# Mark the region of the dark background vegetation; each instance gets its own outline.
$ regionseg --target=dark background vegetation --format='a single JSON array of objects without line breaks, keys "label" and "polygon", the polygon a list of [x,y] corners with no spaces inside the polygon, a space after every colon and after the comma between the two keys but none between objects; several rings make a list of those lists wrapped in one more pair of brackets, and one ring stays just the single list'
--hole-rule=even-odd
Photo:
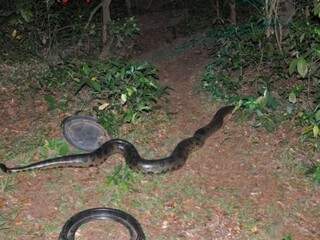
[{"label": "dark background vegetation", "polygon": [[[78,112],[96,116],[100,123],[113,137],[117,137],[121,128],[134,128],[145,123],[159,109],[165,109],[169,94],[175,94],[159,80],[159,71],[146,57],[149,52],[159,52],[158,56],[167,54],[167,58],[196,48],[195,59],[198,52],[207,54],[208,64],[204,66],[200,82],[195,88],[222,105],[236,104],[235,120],[256,129],[263,129],[263,134],[273,134],[281,128],[298,129],[298,137],[306,157],[303,161],[303,177],[312,180],[312,184],[320,185],[320,0],[161,0],[0,0],[0,90],[9,96],[11,103],[7,104],[0,94],[0,107],[8,112],[15,99],[41,98],[45,103],[47,113],[55,116]],[[113,174],[107,177],[106,186],[115,188],[119,202],[132,188],[131,184],[141,180],[141,176],[122,166],[117,166]],[[48,157],[51,150],[61,156],[69,153],[68,144],[59,140],[43,141],[44,137],[33,136],[35,145],[45,145],[39,149],[41,158]],[[7,154],[7,148],[0,148],[0,156],[4,149],[6,158],[24,151],[31,142],[21,140],[19,148]],[[0,179],[0,187],[4,193],[12,184],[13,178]],[[0,213],[0,230],[8,222]],[[162,49],[163,45],[172,47],[168,53]],[[256,234],[256,228],[249,228],[252,235]],[[293,240],[289,234],[284,240]],[[0,139],[0,146],[6,141]]]}]

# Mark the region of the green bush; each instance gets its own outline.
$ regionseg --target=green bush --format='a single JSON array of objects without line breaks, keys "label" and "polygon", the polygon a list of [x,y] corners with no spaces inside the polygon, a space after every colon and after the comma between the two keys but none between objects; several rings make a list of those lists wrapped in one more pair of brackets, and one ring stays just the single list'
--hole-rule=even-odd
[{"label": "green bush", "polygon": [[290,235],[286,235],[286,236],[281,239],[283,240],[293,240],[292,236]]},{"label": "green bush", "polygon": [[263,21],[236,26],[229,27],[225,29],[214,29],[208,32],[208,36],[215,39],[215,50],[214,57],[203,74],[202,83],[203,88],[208,91],[215,100],[236,104],[249,113],[253,113],[258,121],[254,126],[264,126],[273,130],[271,122],[277,123],[281,120],[289,117],[296,118],[297,113],[306,117],[303,125],[307,127],[303,135],[304,139],[309,137],[318,138],[319,124],[316,119],[316,113],[319,105],[320,87],[320,70],[319,66],[320,54],[320,30],[318,21],[309,21],[296,19],[290,26],[289,31],[282,47],[282,53],[277,47],[275,40],[265,36],[266,26]]},{"label": "green bush", "polygon": [[[283,60],[280,54],[272,48],[272,43],[267,40],[264,33],[265,29],[264,25],[260,23],[251,23],[240,26],[234,27],[229,27],[223,30],[209,31],[208,36],[216,39],[217,44],[216,49],[219,49],[214,53],[214,57],[211,62],[206,68],[202,81],[202,86],[209,91],[214,99],[229,102],[236,102],[243,98],[244,95],[248,95],[242,92],[242,88],[246,85],[254,84],[259,86],[259,88],[255,89],[255,95],[252,97],[258,97],[258,92],[264,88],[269,87],[270,83],[262,79],[266,76],[255,76],[257,79],[250,79],[245,74],[246,70],[250,69],[258,68],[262,69],[271,67],[276,73],[278,72],[279,62]],[[263,83],[261,87],[261,82]]]},{"label": "green bush", "polygon": [[314,111],[309,111],[311,112],[306,111],[302,112],[299,113],[299,117],[300,121],[304,127],[304,130],[302,135],[302,139],[304,142],[309,141],[307,142],[312,142],[315,148],[315,149],[320,150],[320,103],[315,109]]},{"label": "green bush", "polygon": [[[239,26],[234,26],[223,29],[213,30],[209,31],[208,36],[216,39],[218,50],[214,53],[214,57],[211,62],[206,68],[202,78],[202,87],[209,92],[214,100],[235,104],[240,108],[245,109],[245,116],[250,117],[255,116],[256,120],[255,126],[263,126],[270,131],[275,129],[279,118],[276,119],[272,112],[278,107],[279,102],[272,94],[273,82],[277,79],[281,79],[281,70],[286,68],[279,63],[284,60],[284,56],[275,49],[271,40],[266,39],[265,32],[266,27],[262,22],[250,23]],[[252,72],[258,72],[258,74],[252,74]]]},{"label": "green bush", "polygon": [[64,89],[71,85],[77,87],[76,94],[84,87],[89,87],[92,96],[97,100],[97,104],[94,108],[100,121],[105,128],[114,133],[120,125],[126,122],[131,123],[136,122],[145,112],[149,112],[157,101],[165,92],[166,87],[161,87],[157,80],[158,76],[157,69],[148,63],[136,63],[117,60],[111,60],[104,62],[93,61],[89,62],[72,62],[61,67],[52,69],[41,79],[42,85],[51,86],[59,86]]},{"label": "green bush", "polygon": [[112,20],[109,26],[109,31],[110,35],[112,38],[110,45],[115,47],[118,48],[123,48],[126,44],[127,46],[129,41],[134,39],[134,37],[140,33],[140,29],[139,29],[137,21],[133,16],[129,18],[123,20],[113,21]]},{"label": "green bush", "polygon": [[[4,48],[0,52],[14,51],[17,47],[24,52],[43,57],[52,65],[56,64],[62,59],[73,55],[96,54],[98,49],[102,46],[101,37],[102,32],[101,11],[94,10],[99,6],[101,1],[92,1],[89,5],[82,1],[69,1],[67,5],[63,6],[62,1],[48,0],[35,1],[25,0],[14,0],[6,4],[6,11],[9,17],[1,18],[0,31],[1,38],[6,38],[4,42],[0,40],[0,46]],[[119,19],[116,17],[121,13],[113,12],[112,16],[118,20],[111,20],[108,25],[108,47],[113,54],[119,55],[119,50],[126,53],[130,51],[134,45],[134,38],[140,31],[136,20],[134,17]],[[95,12],[97,14],[91,15]],[[10,46],[9,48],[4,46]]]},{"label": "green bush", "polygon": [[203,75],[202,80],[203,88],[211,93],[212,97],[216,100],[225,101],[229,102],[238,99],[238,96],[237,91],[239,88],[239,83],[238,81],[233,79],[229,76],[226,74],[219,72],[219,70],[216,70],[214,64],[211,64],[206,67],[205,73]]},{"label": "green bush", "polygon": [[6,19],[0,31],[5,33],[20,47],[33,53],[40,54],[42,50],[49,51],[56,47],[58,43],[63,46],[72,45],[78,42],[82,27],[88,19],[86,17],[94,6],[86,6],[83,1],[71,1],[68,7],[64,7],[56,1],[52,0],[43,1],[15,0],[11,4],[11,13]]},{"label": "green bush", "polygon": [[314,173],[313,174],[313,178],[316,183],[320,184],[320,165],[316,167]]},{"label": "green bush", "polygon": [[[267,38],[266,31],[266,26],[263,21],[222,29],[212,29],[207,35],[213,39],[214,57],[206,69],[202,79],[202,87],[210,93],[213,99],[235,104],[241,109],[239,116],[255,117],[254,127],[262,126],[269,130],[274,130],[282,120],[291,119],[300,124],[303,129],[301,136],[302,141],[312,147],[317,152],[320,148],[320,69],[319,65],[320,59],[320,27],[319,23],[320,9],[320,2],[316,0],[314,8],[314,15],[306,19],[305,14],[297,15],[284,34],[285,38],[281,41],[276,42],[274,38]],[[320,169],[317,161],[312,168],[313,180],[320,182]],[[278,45],[281,44],[281,51]]]},{"label": "green bush", "polygon": [[117,165],[114,169],[113,173],[110,175],[106,177],[106,183],[108,187],[113,186],[117,186],[119,189],[120,190],[127,192],[132,186],[139,178],[139,175],[128,167],[127,165],[123,166],[121,165]]},{"label": "green bush", "polygon": [[[299,78],[304,87],[298,94],[290,93],[289,98],[294,99],[293,104],[297,105],[297,98],[306,99],[307,103],[300,107],[298,114],[300,121],[304,127],[302,138],[303,141],[313,142],[315,149],[319,150],[320,148],[320,102],[320,70],[319,66],[320,56],[320,27],[319,22],[312,19],[307,20],[303,19],[294,22],[291,26],[290,33],[286,43],[288,48],[290,59],[288,70],[289,74],[294,77]],[[320,18],[320,3],[315,0],[314,11],[315,18]]]}]

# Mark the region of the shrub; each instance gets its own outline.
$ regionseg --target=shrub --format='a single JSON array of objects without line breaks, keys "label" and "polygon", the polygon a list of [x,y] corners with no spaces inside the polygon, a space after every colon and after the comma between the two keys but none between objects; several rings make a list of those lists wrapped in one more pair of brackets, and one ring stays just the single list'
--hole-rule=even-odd
[{"label": "shrub", "polygon": [[98,117],[103,126],[111,132],[116,132],[118,127],[125,122],[132,123],[136,122],[145,112],[149,112],[157,101],[165,92],[166,87],[161,87],[157,80],[158,76],[157,69],[148,63],[136,63],[117,60],[111,60],[104,62],[93,61],[85,62],[73,62],[57,68],[51,69],[42,80],[42,85],[51,86],[61,86],[66,89],[68,85],[77,85],[76,94],[84,87],[89,87],[91,94],[95,98],[97,103],[94,107]]}]

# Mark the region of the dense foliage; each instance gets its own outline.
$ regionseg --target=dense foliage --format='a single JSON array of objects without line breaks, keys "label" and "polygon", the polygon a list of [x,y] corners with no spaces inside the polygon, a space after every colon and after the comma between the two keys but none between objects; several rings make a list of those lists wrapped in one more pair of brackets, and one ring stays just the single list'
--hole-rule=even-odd
[{"label": "dense foliage", "polygon": [[42,85],[58,87],[57,86],[65,88],[68,83],[72,83],[77,85],[77,93],[85,87],[89,87],[92,97],[96,100],[94,108],[101,123],[105,127],[111,132],[115,132],[119,126],[125,122],[136,122],[142,115],[145,112],[151,111],[152,107],[163,94],[166,90],[159,85],[157,71],[153,66],[147,63],[133,63],[117,60],[110,60],[105,62],[98,61],[76,62],[72,62],[64,66],[51,69],[47,72],[45,77],[41,78]]},{"label": "dense foliage", "polygon": [[[14,45],[22,50],[44,58],[51,62],[51,54],[64,58],[76,55],[98,54],[102,44],[101,39],[102,29],[100,5],[101,1],[82,1],[78,0],[70,1],[57,1],[53,0],[45,1],[31,1],[15,0],[8,2],[4,2],[5,13],[0,12],[0,30],[2,37],[6,38],[6,42],[0,44],[5,47],[2,51],[8,50],[9,43]],[[109,23],[108,29],[108,47],[113,49],[112,53],[117,54],[119,49],[129,51],[132,49],[134,37],[140,32],[134,17],[117,19],[122,14],[117,12]],[[5,0],[0,0],[1,4]]]},{"label": "dense foliage", "polygon": [[315,16],[319,16],[319,3],[314,6],[314,15],[307,18],[298,14],[286,30],[285,35],[280,47],[278,39],[267,36],[266,32],[269,27],[268,22],[263,19],[242,25],[217,30],[213,29],[207,34],[214,39],[217,44],[214,51],[214,57],[211,62],[206,68],[202,81],[203,88],[210,92],[214,99],[222,101],[235,103],[251,116],[255,116],[255,126],[263,126],[270,130],[274,130],[283,119],[296,119],[304,128],[301,139],[305,142],[311,143],[316,149],[320,149],[320,70],[319,66],[320,54],[320,30],[319,21]]}]

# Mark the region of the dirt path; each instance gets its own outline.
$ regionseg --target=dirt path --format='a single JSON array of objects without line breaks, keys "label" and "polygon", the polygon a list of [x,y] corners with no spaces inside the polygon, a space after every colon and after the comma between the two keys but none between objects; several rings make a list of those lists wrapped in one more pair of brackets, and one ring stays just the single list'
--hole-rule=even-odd
[{"label": "dirt path", "polygon": [[[225,125],[224,129],[209,139],[205,146],[191,157],[184,169],[177,173],[174,182],[189,176],[196,183],[204,198],[213,201],[203,206],[214,213],[214,224],[212,219],[206,226],[197,226],[189,232],[189,239],[279,239],[290,235],[295,239],[320,239],[320,197],[319,188],[308,181],[298,165],[300,155],[296,151],[295,145],[299,145],[297,134],[286,126],[281,126],[279,130],[272,134],[267,132],[251,128],[248,123],[238,124],[234,118]],[[172,125],[168,132],[182,136],[190,135],[195,129],[209,121],[217,107],[210,103],[206,97],[195,91],[195,86],[199,83],[199,79],[204,67],[208,61],[206,54],[197,49],[193,49],[175,58],[156,62],[157,66],[160,70],[161,81],[173,89],[170,96],[170,108],[172,112],[176,112],[174,127]]]}]

